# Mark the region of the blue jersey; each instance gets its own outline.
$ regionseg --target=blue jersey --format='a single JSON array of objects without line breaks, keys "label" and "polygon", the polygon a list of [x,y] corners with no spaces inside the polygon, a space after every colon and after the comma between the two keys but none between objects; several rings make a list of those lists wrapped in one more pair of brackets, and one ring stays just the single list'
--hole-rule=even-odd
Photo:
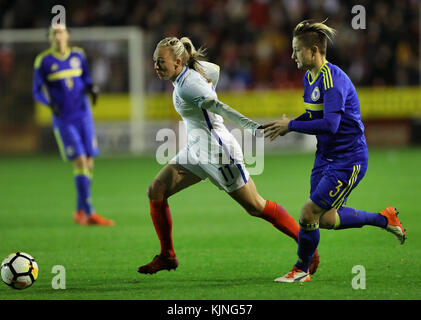
[{"label": "blue jersey", "polygon": [[[34,65],[33,94],[35,100],[45,105],[49,105],[52,101],[59,107],[59,117],[61,121],[74,120],[80,119],[91,114],[89,100],[85,92],[87,86],[92,84],[92,82],[88,68],[86,58],[82,49],[75,47],[68,49],[64,56],[60,55],[51,48],[44,51],[36,57]],[[45,87],[48,93],[46,96]]]},{"label": "blue jersey", "polygon": [[309,71],[303,76],[304,92],[303,97],[307,113],[290,122],[289,130],[311,134],[315,134],[317,138],[317,154],[328,159],[355,159],[357,155],[359,160],[368,159],[368,155],[366,141],[364,135],[364,126],[361,120],[360,109],[360,105],[356,90],[348,76],[338,67],[326,61],[322,66],[313,80]]}]

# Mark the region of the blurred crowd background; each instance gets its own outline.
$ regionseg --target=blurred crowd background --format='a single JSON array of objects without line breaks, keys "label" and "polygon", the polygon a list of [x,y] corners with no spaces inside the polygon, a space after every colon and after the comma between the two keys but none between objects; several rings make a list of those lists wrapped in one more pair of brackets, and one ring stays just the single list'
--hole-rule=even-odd
[{"label": "blurred crowd background", "polygon": [[[224,102],[253,118],[273,119],[283,113],[297,115],[302,112],[301,100],[303,71],[297,70],[291,55],[292,31],[299,22],[306,19],[327,20],[328,25],[337,29],[338,33],[333,45],[328,47],[327,60],[343,68],[357,87],[365,123],[367,140],[373,145],[396,145],[421,144],[420,65],[420,0],[240,0],[36,0],[0,0],[0,33],[7,36],[0,45],[0,153],[57,151],[50,127],[51,113],[47,108],[35,105],[31,92],[34,62],[36,55],[48,48],[47,31],[55,14],[51,12],[54,5],[62,5],[66,11],[66,23],[70,31],[71,45],[81,46],[86,52],[93,81],[101,87],[99,106],[94,109],[98,139],[102,150],[118,154],[140,141],[151,150],[156,150],[155,132],[164,126],[176,126],[179,118],[171,104],[172,83],[158,80],[153,68],[152,54],[158,41],[167,36],[190,37],[196,47],[207,47],[208,60],[222,66],[217,91]],[[131,27],[143,31],[139,55],[143,68],[133,68],[133,61],[129,59],[130,46],[126,36],[127,28],[122,39],[111,40],[112,27]],[[145,121],[142,126],[130,125],[132,120],[133,82],[129,76],[139,69],[144,103],[138,106]],[[103,39],[76,40],[77,29],[99,27],[94,34]],[[365,29],[352,29],[353,21],[361,22],[351,10],[357,5],[365,9]],[[22,34],[26,40],[10,40],[10,35]],[[139,134],[129,128],[142,127],[143,133]],[[301,141],[290,140],[288,146],[297,146]],[[32,30],[38,35],[32,39]]]},{"label": "blurred crowd background", "polygon": [[[113,26],[137,26],[143,30],[150,42],[145,54],[148,67],[147,72],[152,72],[152,62],[151,58],[155,43],[165,36],[189,36],[197,47],[204,46],[208,48],[208,58],[222,67],[219,90],[270,89],[300,87],[302,75],[291,60],[291,33],[296,23],[309,18],[323,20],[328,18],[328,24],[339,31],[333,47],[328,48],[328,60],[344,69],[351,78],[356,86],[399,86],[420,85],[420,40],[419,0],[382,1],[306,0],[177,0],[136,0],[40,1],[21,0],[11,1],[2,0],[0,4],[0,27],[4,29],[47,28],[52,19],[51,9],[56,3],[66,7],[66,20],[68,27]],[[351,26],[353,6],[358,4],[366,8],[366,29],[353,30]],[[166,84],[153,80],[148,83],[148,90],[154,92],[172,89]],[[121,89],[121,79],[110,77],[108,87]],[[93,68],[104,68],[104,64],[97,63]],[[2,57],[0,47],[0,65],[6,63]],[[93,70],[97,74],[103,74],[107,71]]]}]

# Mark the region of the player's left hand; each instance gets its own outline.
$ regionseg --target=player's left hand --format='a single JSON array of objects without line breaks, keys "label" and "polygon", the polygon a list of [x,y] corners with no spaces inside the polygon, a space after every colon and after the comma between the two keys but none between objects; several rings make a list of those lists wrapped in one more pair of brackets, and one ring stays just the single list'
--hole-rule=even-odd
[{"label": "player's left hand", "polygon": [[99,87],[96,85],[92,85],[92,84],[88,86],[87,85],[86,92],[91,95],[92,104],[95,106],[97,102],[99,91]]},{"label": "player's left hand", "polygon": [[267,123],[262,126],[264,130],[265,136],[265,138],[269,138],[271,142],[272,141],[278,136],[283,136],[289,132],[288,125],[290,121],[290,119],[286,117],[285,113],[281,120],[277,120]]}]

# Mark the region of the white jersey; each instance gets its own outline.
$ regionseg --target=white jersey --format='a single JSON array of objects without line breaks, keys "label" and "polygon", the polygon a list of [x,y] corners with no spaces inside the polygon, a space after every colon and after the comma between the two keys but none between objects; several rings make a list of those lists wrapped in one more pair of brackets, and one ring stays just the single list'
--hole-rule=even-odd
[{"label": "white jersey", "polygon": [[179,163],[203,179],[208,177],[228,192],[234,191],[246,183],[249,175],[245,167],[241,148],[236,140],[224,125],[224,120],[221,115],[233,121],[244,128],[256,130],[259,125],[218,100],[215,88],[219,78],[219,66],[212,63],[200,61],[200,66],[211,82],[207,81],[200,73],[185,66],[174,82],[173,101],[176,110],[184,121],[187,133],[187,146],[171,162]]},{"label": "white jersey", "polygon": [[175,88],[173,92],[173,103],[176,110],[180,115],[184,121],[188,137],[187,144],[191,145],[196,142],[196,133],[200,133],[200,129],[209,134],[211,127],[219,133],[224,134],[226,130],[222,116],[208,111],[201,107],[201,101],[207,98],[213,98],[218,99],[215,90],[219,76],[219,66],[214,64],[201,62],[201,66],[206,75],[213,81],[210,83],[200,74],[196,71],[185,67],[173,83]]}]

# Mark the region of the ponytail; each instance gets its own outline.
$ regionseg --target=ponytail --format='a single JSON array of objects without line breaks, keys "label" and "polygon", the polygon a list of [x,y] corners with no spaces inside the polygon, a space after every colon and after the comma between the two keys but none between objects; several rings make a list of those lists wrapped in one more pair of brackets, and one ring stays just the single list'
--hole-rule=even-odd
[{"label": "ponytail", "polygon": [[188,37],[184,37],[180,39],[180,40],[184,47],[186,52],[187,52],[187,60],[186,62],[189,68],[196,70],[199,73],[209,82],[211,82],[211,81],[206,75],[200,66],[198,62],[202,60],[205,60],[206,56],[206,48],[201,47],[197,51],[191,41]]}]

